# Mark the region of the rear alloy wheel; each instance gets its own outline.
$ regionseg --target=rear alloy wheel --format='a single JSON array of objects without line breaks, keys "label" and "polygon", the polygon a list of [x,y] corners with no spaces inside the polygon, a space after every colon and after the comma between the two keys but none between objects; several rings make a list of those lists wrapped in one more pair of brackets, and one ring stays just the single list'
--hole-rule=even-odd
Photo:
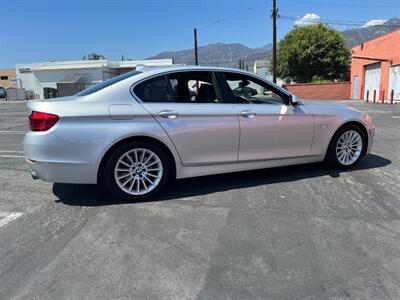
[{"label": "rear alloy wheel", "polygon": [[352,125],[347,125],[340,129],[335,135],[332,141],[328,151],[328,160],[332,166],[342,169],[349,169],[355,166],[361,159],[364,153],[365,141],[364,133],[362,131],[359,127]]},{"label": "rear alloy wheel", "polygon": [[158,192],[165,184],[168,179],[170,170],[168,159],[166,155],[151,143],[145,142],[131,142],[120,147],[110,156],[105,166],[104,180],[110,191],[117,195],[133,200],[137,200],[146,198]]}]

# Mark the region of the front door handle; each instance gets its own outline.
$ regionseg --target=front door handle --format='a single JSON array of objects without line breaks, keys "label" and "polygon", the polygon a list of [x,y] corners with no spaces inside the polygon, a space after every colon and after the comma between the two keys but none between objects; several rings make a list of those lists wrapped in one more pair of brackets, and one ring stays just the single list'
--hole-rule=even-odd
[{"label": "front door handle", "polygon": [[253,118],[258,114],[254,111],[250,110],[245,110],[241,112],[240,111],[240,115],[243,117],[248,118]]},{"label": "front door handle", "polygon": [[179,113],[175,112],[177,111],[169,110],[162,110],[164,111],[160,111],[159,114],[160,117],[172,119],[176,118],[178,115],[179,117]]}]

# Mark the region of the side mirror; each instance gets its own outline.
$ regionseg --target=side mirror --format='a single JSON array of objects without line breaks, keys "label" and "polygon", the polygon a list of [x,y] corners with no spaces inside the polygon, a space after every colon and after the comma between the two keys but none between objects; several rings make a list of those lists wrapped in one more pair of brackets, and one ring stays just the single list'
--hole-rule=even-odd
[{"label": "side mirror", "polygon": [[300,104],[300,99],[295,95],[291,95],[290,100],[291,104],[294,106],[296,106]]}]

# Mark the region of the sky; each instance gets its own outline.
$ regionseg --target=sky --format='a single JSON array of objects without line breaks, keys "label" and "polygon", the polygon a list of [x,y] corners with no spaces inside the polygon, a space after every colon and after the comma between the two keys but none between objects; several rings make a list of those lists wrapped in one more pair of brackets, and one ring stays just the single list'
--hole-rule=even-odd
[{"label": "sky", "polygon": [[[143,59],[164,51],[193,48],[193,28],[198,28],[198,41],[200,46],[218,42],[227,43],[241,43],[249,47],[258,47],[272,42],[272,22],[270,15],[272,0],[0,0],[1,23],[0,34],[0,68],[15,67],[15,64],[59,60],[79,60],[86,54],[93,52],[101,54],[110,59],[118,60],[122,57],[133,59]],[[395,17],[400,17],[400,0],[277,0],[280,17],[277,24],[278,39],[282,38],[295,24],[304,25],[304,20],[333,20],[346,21],[348,25],[331,24],[339,30],[343,30],[358,27],[372,20],[372,24]]]}]

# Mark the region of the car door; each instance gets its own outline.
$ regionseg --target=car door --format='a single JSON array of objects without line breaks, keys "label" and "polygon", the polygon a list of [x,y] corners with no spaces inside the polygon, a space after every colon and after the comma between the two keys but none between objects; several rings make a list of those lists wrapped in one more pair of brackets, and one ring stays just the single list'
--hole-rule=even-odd
[{"label": "car door", "polygon": [[139,83],[133,87],[133,94],[153,116],[167,133],[174,144],[180,156],[183,165],[189,166],[237,162],[237,155],[239,140],[239,126],[236,112],[232,104],[220,103],[221,95],[214,74],[208,71],[187,71],[183,72],[174,72],[157,76]]},{"label": "car door", "polygon": [[293,106],[289,104],[289,95],[278,88],[262,80],[252,76],[233,72],[223,72],[218,75],[225,88],[225,96],[233,103],[239,117],[240,133],[240,141],[238,157],[239,162],[248,161],[291,158],[307,156],[311,154],[311,148],[313,139],[314,127],[314,118],[312,112],[302,105]]}]

